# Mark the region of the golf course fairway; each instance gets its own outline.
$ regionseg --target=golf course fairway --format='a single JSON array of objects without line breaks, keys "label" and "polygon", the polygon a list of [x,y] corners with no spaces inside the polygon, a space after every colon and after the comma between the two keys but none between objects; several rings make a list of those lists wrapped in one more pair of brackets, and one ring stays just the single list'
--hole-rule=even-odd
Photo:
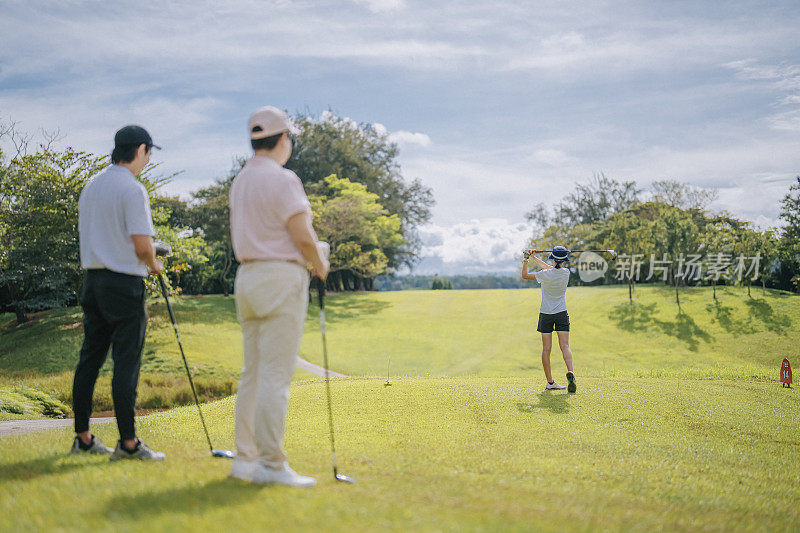
[{"label": "golf course fairway", "polygon": [[[0,438],[0,531],[55,530],[132,531],[136,530],[399,531],[797,531],[800,527],[800,396],[777,382],[780,360],[800,355],[800,297],[775,291],[718,288],[716,301],[709,288],[682,289],[680,310],[669,287],[638,287],[630,303],[626,287],[575,287],[568,291],[578,393],[543,392],[539,335],[534,331],[539,291],[418,291],[332,295],[328,304],[328,345],[332,368],[349,376],[331,382],[339,471],[357,479],[355,486],[336,483],[332,475],[324,380],[300,371],[292,386],[285,447],[297,472],[318,478],[318,486],[307,490],[247,484],[227,477],[232,462],[210,456],[194,404],[137,418],[143,441],[168,455],[164,463],[111,462],[101,457],[68,456],[73,434],[70,428]],[[69,404],[68,387],[81,336],[78,310],[70,309],[46,314],[30,324],[1,331],[0,391],[35,389]],[[241,346],[231,297],[176,298],[176,313],[188,356],[199,383],[230,383],[241,360]],[[156,383],[145,398],[186,385],[164,309],[152,304],[143,377]],[[214,446],[233,449],[234,395],[202,405]],[[323,362],[317,308],[310,306],[300,355],[317,364]],[[91,428],[109,445],[118,437],[113,423]],[[551,354],[555,378],[563,382],[564,367],[557,346]],[[387,357],[392,356],[391,386],[385,386]],[[98,385],[102,395],[110,376],[107,367]]]},{"label": "golf course fairway", "polygon": [[[332,382],[339,470],[358,479],[355,485],[341,485],[332,480],[323,381],[303,382],[293,385],[285,446],[297,471],[318,477],[318,487],[307,490],[247,484],[227,477],[231,462],[209,456],[194,406],[139,418],[142,439],[168,455],[164,463],[110,462],[105,458],[68,456],[72,432],[61,430],[2,438],[0,461],[0,531],[79,529],[111,531],[240,530],[297,530],[354,531],[377,530],[556,531],[560,530],[675,531],[796,530],[800,525],[800,471],[796,459],[800,445],[797,428],[798,395],[773,383],[691,379],[581,379],[578,394],[545,392],[528,378],[400,378],[387,388],[380,379],[343,379]],[[233,447],[233,398],[204,406],[215,446]],[[98,425],[93,430],[108,442],[115,439],[114,425]]]}]

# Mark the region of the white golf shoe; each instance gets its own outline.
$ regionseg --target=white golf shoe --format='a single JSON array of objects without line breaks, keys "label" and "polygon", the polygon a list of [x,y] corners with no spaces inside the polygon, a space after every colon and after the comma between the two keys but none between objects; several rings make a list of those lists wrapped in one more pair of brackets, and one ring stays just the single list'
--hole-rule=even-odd
[{"label": "white golf shoe", "polygon": [[73,445],[70,454],[85,454],[112,455],[115,450],[107,446],[101,441],[99,437],[92,435],[92,439],[90,445],[87,447],[82,447],[80,439],[76,436],[73,442]]},{"label": "white golf shoe", "polygon": [[545,389],[546,390],[564,390],[566,387],[559,384],[555,381],[551,382],[553,383],[547,383]]},{"label": "white golf shoe", "polygon": [[287,465],[279,469],[275,469],[267,467],[261,464],[258,464],[252,478],[252,482],[267,484],[277,484],[296,487],[312,487],[316,485],[316,480],[312,477],[299,475]]},{"label": "white golf shoe", "polygon": [[247,461],[235,457],[231,471],[230,476],[245,481],[252,482],[255,471],[259,465],[258,461]]},{"label": "white golf shoe", "polygon": [[110,456],[110,460],[114,461],[119,460],[131,460],[154,461],[163,461],[166,457],[165,453],[153,450],[142,441],[139,439],[135,450],[131,452],[127,451],[123,446],[121,440],[118,440],[116,448]]}]

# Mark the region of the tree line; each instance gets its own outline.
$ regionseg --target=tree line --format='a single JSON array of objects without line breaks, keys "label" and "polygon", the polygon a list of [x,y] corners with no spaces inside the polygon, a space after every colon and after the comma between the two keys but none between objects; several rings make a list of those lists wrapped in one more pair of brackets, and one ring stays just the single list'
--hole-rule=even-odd
[{"label": "tree line", "polygon": [[419,290],[438,290],[491,289],[538,288],[538,283],[525,280],[518,276],[495,274],[485,274],[481,275],[455,275],[443,277],[436,275],[378,276],[375,281],[375,289],[382,291]]},{"label": "tree line", "polygon": [[[404,180],[397,160],[398,148],[385,131],[367,123],[357,123],[326,111],[319,119],[302,115],[293,117],[300,130],[287,168],[295,171],[303,182],[314,212],[314,224],[320,238],[331,243],[331,272],[326,283],[329,290],[371,290],[375,276],[415,263],[420,246],[415,228],[429,220],[434,202],[432,192],[418,180]],[[91,177],[110,164],[109,156],[87,153],[73,148],[55,149],[57,137],[45,135],[45,141],[33,145],[31,136],[20,133],[13,123],[0,125],[0,135],[11,148],[10,153],[0,152],[0,312],[13,312],[21,324],[31,312],[77,304],[82,277],[77,233],[79,194]],[[171,243],[174,252],[165,274],[173,291],[190,294],[231,293],[237,265],[231,246],[228,195],[234,177],[246,161],[239,158],[229,173],[191,194],[187,200],[165,194],[162,188],[176,177],[160,175],[157,164],[148,166],[138,178],[148,190],[157,239]]]},{"label": "tree line", "polygon": [[[631,292],[638,279],[674,285],[679,303],[679,286],[685,285],[745,284],[749,288],[752,281],[757,278],[763,286],[792,291],[797,286],[800,265],[800,176],[795,179],[782,201],[780,218],[787,223],[782,227],[761,229],[726,212],[712,212],[709,208],[717,193],[673,180],[654,181],[648,194],[633,181],[618,181],[599,174],[587,183],[581,184],[552,207],[539,204],[525,216],[536,227],[529,244],[530,248],[545,249],[561,243],[571,249],[613,249],[620,253],[619,261],[597,283],[626,282]],[[743,264],[743,257],[750,262]]]}]

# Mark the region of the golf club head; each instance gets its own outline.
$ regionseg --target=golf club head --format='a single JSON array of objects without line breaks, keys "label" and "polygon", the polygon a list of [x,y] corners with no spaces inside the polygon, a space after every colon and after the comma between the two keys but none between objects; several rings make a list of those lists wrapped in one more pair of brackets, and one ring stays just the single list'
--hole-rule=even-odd
[{"label": "golf club head", "polygon": [[337,474],[339,473],[335,474],[335,479],[340,482],[352,484],[356,483],[355,479],[349,476],[342,474]]},{"label": "golf club head", "polygon": [[212,449],[211,452],[214,457],[231,459],[235,459],[235,454],[233,451],[225,449]]},{"label": "golf club head", "polygon": [[160,257],[170,257],[172,254],[172,250],[171,246],[167,243],[157,241],[153,244],[155,245],[156,255]]},{"label": "golf club head", "polygon": [[617,257],[617,253],[615,250],[611,249],[609,249],[608,252],[609,253],[612,260],[615,260]]}]

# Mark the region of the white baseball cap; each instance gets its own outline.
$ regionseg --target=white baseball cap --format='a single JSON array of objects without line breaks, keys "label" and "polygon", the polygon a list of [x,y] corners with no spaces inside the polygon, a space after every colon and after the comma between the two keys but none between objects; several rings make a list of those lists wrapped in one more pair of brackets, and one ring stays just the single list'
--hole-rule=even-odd
[{"label": "white baseball cap", "polygon": [[287,131],[295,135],[301,133],[292,123],[287,114],[282,110],[272,106],[265,106],[255,111],[250,117],[249,122],[250,139],[261,139],[275,135]]}]

